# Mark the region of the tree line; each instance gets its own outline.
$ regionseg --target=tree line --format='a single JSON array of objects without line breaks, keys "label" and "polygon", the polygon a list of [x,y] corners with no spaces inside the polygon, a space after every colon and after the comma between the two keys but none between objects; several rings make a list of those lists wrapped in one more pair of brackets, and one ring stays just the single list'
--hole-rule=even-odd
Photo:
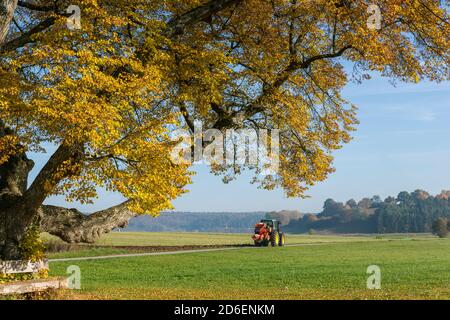
[{"label": "tree line", "polygon": [[405,191],[400,193],[395,197],[388,197],[383,201],[378,195],[371,198],[365,198],[358,202],[352,199],[344,203],[329,199],[325,201],[323,211],[317,215],[305,214],[301,218],[292,220],[286,227],[287,231],[300,233],[304,232],[323,231],[342,233],[427,233],[431,232],[437,233],[439,219],[443,220],[439,225],[442,230],[443,226],[450,217],[450,191],[442,191],[439,195],[433,196],[422,190],[417,190],[411,193]]},{"label": "tree line", "polygon": [[155,218],[145,215],[136,217],[130,220],[129,224],[125,231],[154,232],[208,232],[231,233],[250,233],[254,228],[254,224],[264,217],[264,212],[233,213],[227,212],[163,212],[160,216]]}]

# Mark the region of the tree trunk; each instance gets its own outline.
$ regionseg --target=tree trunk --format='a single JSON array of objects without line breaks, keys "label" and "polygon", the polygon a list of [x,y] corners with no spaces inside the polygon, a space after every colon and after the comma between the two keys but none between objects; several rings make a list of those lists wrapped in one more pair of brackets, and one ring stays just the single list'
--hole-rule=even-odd
[{"label": "tree trunk", "polygon": [[[23,201],[23,195],[27,188],[28,175],[34,165],[33,161],[27,158],[26,154],[23,152],[10,157],[8,161],[0,166],[0,257],[7,259],[20,259],[20,254],[18,246],[28,226],[32,221],[34,214],[27,209]],[[0,138],[13,134],[11,130],[5,126],[0,119]]]},{"label": "tree trunk", "polygon": [[3,43],[7,35],[11,21],[12,21],[13,15],[17,5],[18,0],[0,0],[0,47]]},{"label": "tree trunk", "polygon": [[[23,224],[15,206],[25,189],[30,165],[32,168],[32,162],[29,162],[25,154],[20,154],[13,157],[5,164],[0,166],[0,258],[9,259],[16,259],[20,258],[20,254],[18,246],[20,242],[20,237],[24,234],[25,230],[20,230],[23,228]],[[2,46],[6,38],[17,4],[17,0],[0,0],[0,47]],[[0,138],[11,133],[0,119]]]},{"label": "tree trunk", "polygon": [[16,204],[4,210],[0,209],[2,216],[3,232],[0,232],[1,237],[0,239],[0,243],[4,243],[0,246],[1,252],[0,257],[4,260],[13,260],[22,259],[22,255],[19,246],[28,228],[32,223],[33,217],[20,202],[20,200],[15,202]]},{"label": "tree trunk", "polygon": [[[33,161],[27,158],[25,152],[18,153],[10,157],[6,163],[0,165],[0,259],[9,260],[21,259],[20,244],[29,226],[34,222],[39,223],[42,231],[46,231],[68,242],[84,242],[91,243],[96,241],[103,234],[117,228],[126,226],[128,221],[137,214],[127,209],[127,202],[109,209],[97,212],[88,216],[74,209],[69,209],[52,206],[46,206],[42,205],[49,192],[49,184],[52,189],[57,183],[52,177],[66,160],[77,158],[80,147],[73,148],[62,144],[43,167],[29,188],[28,186],[28,175],[34,165]],[[0,119],[0,138],[14,134]]]},{"label": "tree trunk", "polygon": [[[28,175],[34,166],[34,162],[27,158],[25,151],[10,157],[6,163],[0,165],[0,259],[7,260],[21,259],[21,253],[19,247],[21,241],[28,227],[34,222],[40,223],[41,230],[59,237],[68,242],[80,242],[91,243],[96,241],[101,235],[114,229],[126,226],[129,220],[136,215],[127,208],[127,202],[109,209],[100,211],[88,216],[83,214],[77,210],[51,206],[42,205],[46,195],[43,191],[45,183],[52,174],[66,159],[74,156],[74,150],[62,145],[52,156],[37,176],[32,185],[28,188]],[[15,134],[0,120],[0,138]]]}]

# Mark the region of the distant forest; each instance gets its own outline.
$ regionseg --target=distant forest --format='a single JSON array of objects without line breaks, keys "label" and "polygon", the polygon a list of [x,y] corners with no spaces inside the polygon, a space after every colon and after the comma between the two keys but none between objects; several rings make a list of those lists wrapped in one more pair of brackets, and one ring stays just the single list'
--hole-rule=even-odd
[{"label": "distant forest", "polygon": [[164,212],[159,217],[155,218],[148,216],[139,216],[131,220],[125,231],[171,232],[209,232],[232,233],[247,233],[252,231],[255,223],[265,216],[265,212],[236,213],[220,212]]},{"label": "distant forest", "polygon": [[[365,198],[358,202],[352,199],[344,203],[329,199],[325,201],[323,211],[317,215],[311,214],[306,214],[297,219],[290,219],[284,230],[291,233],[321,232],[340,233],[416,233],[431,232],[433,223],[439,218],[450,218],[450,191],[444,191],[435,197],[422,190],[417,190],[411,193],[402,192],[396,197],[389,197],[383,201],[378,195],[371,198]],[[272,217],[277,217],[279,213],[272,213]]]},{"label": "distant forest", "polygon": [[290,233],[416,233],[431,232],[433,223],[439,218],[450,218],[450,191],[445,191],[434,197],[422,189],[411,193],[402,191],[397,197],[389,197],[383,201],[379,196],[363,199],[358,202],[352,199],[344,203],[329,199],[325,201],[322,212],[317,214],[301,213],[297,211],[263,212],[238,213],[220,212],[166,212],[155,218],[143,216],[132,219],[126,231],[202,232],[251,233],[256,222],[263,218],[272,218],[280,220],[284,231]]}]

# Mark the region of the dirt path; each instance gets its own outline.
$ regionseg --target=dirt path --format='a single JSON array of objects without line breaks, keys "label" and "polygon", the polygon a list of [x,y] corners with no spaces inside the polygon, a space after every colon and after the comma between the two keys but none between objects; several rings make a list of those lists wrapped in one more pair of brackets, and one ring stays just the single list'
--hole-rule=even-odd
[{"label": "dirt path", "polygon": [[[53,259],[49,259],[49,262],[65,262],[71,261],[94,260],[112,259],[121,258],[138,257],[151,256],[170,255],[190,253],[212,252],[217,251],[221,251],[236,250],[244,248],[242,247],[223,247],[225,248],[205,249],[188,250],[166,251],[155,252],[141,253],[125,254],[113,255],[99,256],[85,257],[67,258]],[[246,247],[249,248],[251,247]]]},{"label": "dirt path", "polygon": [[[140,253],[123,254],[113,255],[98,256],[86,257],[65,258],[55,259],[49,259],[49,262],[68,262],[73,261],[96,260],[112,259],[123,258],[153,256],[170,255],[192,253],[213,252],[220,251],[224,251],[244,249],[267,250],[268,249],[264,247],[242,246],[236,246],[234,247],[228,247],[205,249],[186,250],[168,251]],[[315,243],[301,244],[297,244],[285,245],[289,247],[308,246],[317,245],[331,244],[333,242],[329,242],[325,243]]]}]

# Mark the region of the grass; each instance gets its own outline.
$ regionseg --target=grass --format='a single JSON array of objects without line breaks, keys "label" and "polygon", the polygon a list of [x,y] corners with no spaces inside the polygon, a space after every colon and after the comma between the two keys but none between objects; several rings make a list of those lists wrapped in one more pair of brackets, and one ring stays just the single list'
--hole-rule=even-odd
[{"label": "grass", "polygon": [[[185,253],[176,255],[154,256],[84,261],[51,263],[51,274],[62,276],[69,265],[76,264],[81,268],[83,289],[79,292],[66,294],[65,298],[104,299],[291,299],[450,299],[450,239],[441,240],[422,235],[413,237],[397,236],[380,238],[360,236],[345,237],[337,236],[288,236],[289,242],[305,243],[305,246],[277,248],[247,248],[229,251],[196,253]],[[184,242],[201,243],[203,239],[217,245],[217,241],[234,242],[240,239],[247,241],[248,235],[233,235],[179,234],[172,240],[173,234],[121,234],[110,234],[100,243],[127,245],[140,238],[139,245],[147,244],[144,239],[154,242],[156,238],[166,245],[172,244],[177,245]],[[379,265],[382,273],[382,290],[366,290],[367,276],[366,272],[368,265]]]},{"label": "grass", "polygon": [[[49,252],[48,257],[54,259],[63,258],[90,257],[121,254],[138,253],[150,251],[162,251],[156,249],[164,247],[174,247],[174,249],[164,248],[164,251],[175,251],[175,247],[182,246],[220,246],[243,245],[252,245],[250,234],[201,233],[167,233],[159,232],[155,233],[133,232],[115,232],[104,235],[95,245],[76,245],[67,250],[67,244],[65,245],[55,237],[45,234],[41,237],[48,243],[51,243],[53,247],[60,245],[63,248],[56,251],[58,252]],[[375,241],[410,240],[412,239],[423,240],[435,239],[431,236],[422,234],[416,235],[410,235],[401,234],[397,235],[380,236],[366,235],[287,235],[288,244],[309,244],[332,243],[364,242]],[[151,249],[147,247],[155,247]]]},{"label": "grass", "polygon": [[[180,232],[179,232],[114,232],[103,235],[99,241],[95,243],[95,246],[129,246],[133,247],[154,246],[186,246],[241,245],[252,245],[251,234],[221,233]],[[394,234],[385,236],[363,235],[287,235],[288,244],[305,244],[316,243],[345,242],[385,240],[387,241],[396,240],[421,239],[419,240],[434,239],[431,235],[423,234],[413,234],[409,235],[401,234]],[[61,242],[57,238],[47,234],[42,234],[44,241],[56,243]],[[87,250],[93,246],[87,245],[77,247],[81,249]]]},{"label": "grass", "polygon": [[122,232],[115,232],[103,236],[97,244],[102,245],[129,246],[169,246],[192,245],[230,245],[251,243],[250,240],[250,236],[245,234],[230,234],[194,233],[162,233]]},{"label": "grass", "polygon": [[[165,246],[194,245],[224,245],[247,244],[252,244],[251,235],[247,234],[211,233],[176,233],[170,232],[166,233],[160,232],[151,233],[133,232],[113,232],[102,237],[97,244],[100,245],[126,246],[150,246],[154,245]],[[339,242],[345,242],[364,241],[377,240],[376,236],[370,235],[313,235],[288,235],[288,240],[290,244],[316,243]],[[435,238],[428,235],[400,235],[380,236],[384,240],[417,238],[424,239],[431,239]]]}]

